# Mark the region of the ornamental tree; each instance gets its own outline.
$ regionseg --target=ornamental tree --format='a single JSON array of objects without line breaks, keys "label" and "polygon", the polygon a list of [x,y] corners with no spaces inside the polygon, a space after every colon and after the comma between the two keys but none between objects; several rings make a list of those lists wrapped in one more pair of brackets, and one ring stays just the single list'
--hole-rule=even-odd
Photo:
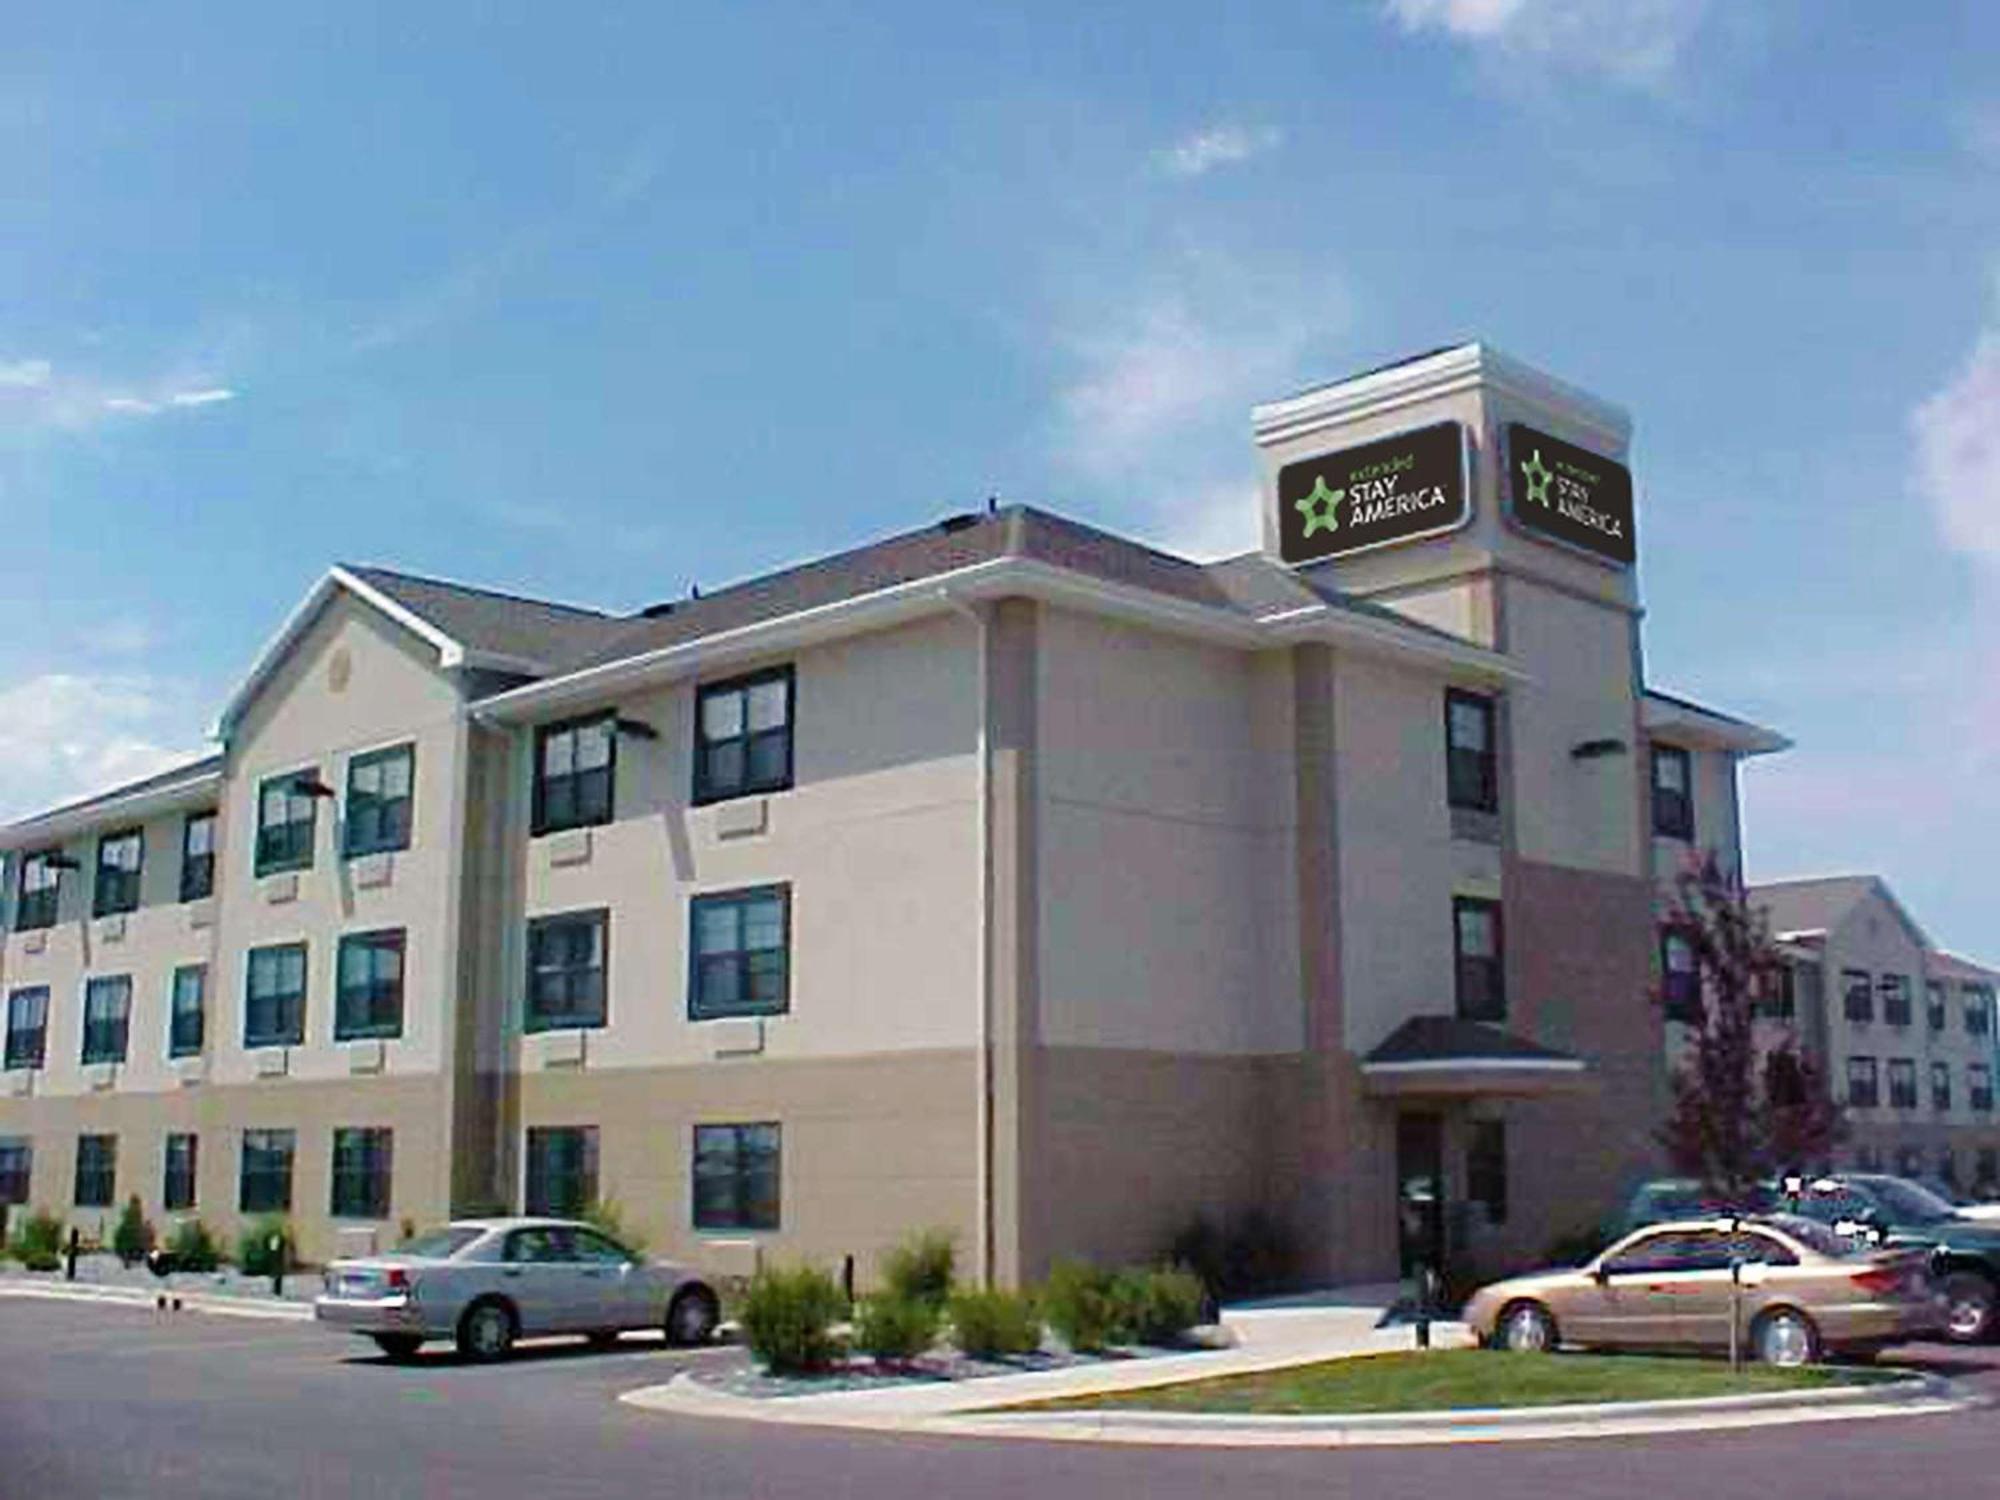
[{"label": "ornamental tree", "polygon": [[[1687,1024],[1687,1047],[1671,1073],[1671,1109],[1658,1137],[1676,1171],[1700,1180],[1708,1189],[1732,1201],[1746,1201],[1755,1185],[1787,1170],[1802,1170],[1827,1159],[1843,1125],[1819,1067],[1802,1051],[1792,1026],[1758,1028],[1760,1002],[1779,993],[1786,962],[1771,939],[1765,914],[1750,907],[1745,888],[1709,851],[1677,875],[1669,924],[1693,949],[1699,998],[1676,1008]],[[1669,1000],[1663,986],[1655,1001],[1665,1007]]]}]

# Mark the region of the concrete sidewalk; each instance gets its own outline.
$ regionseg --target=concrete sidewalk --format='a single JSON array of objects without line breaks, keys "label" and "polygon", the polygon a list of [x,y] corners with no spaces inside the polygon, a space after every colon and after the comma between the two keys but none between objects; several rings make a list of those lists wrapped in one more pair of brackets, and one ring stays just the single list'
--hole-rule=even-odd
[{"label": "concrete sidewalk", "polygon": [[0,1297],[60,1300],[156,1309],[159,1297],[180,1298],[180,1310],[288,1322],[311,1322],[314,1314],[310,1299],[318,1290],[318,1277],[302,1275],[287,1277],[288,1289],[296,1282],[300,1295],[274,1299],[266,1289],[261,1293],[231,1285],[213,1286],[207,1277],[190,1273],[161,1280],[148,1278],[150,1284],[103,1281],[66,1281],[56,1274],[13,1272],[0,1275]]}]

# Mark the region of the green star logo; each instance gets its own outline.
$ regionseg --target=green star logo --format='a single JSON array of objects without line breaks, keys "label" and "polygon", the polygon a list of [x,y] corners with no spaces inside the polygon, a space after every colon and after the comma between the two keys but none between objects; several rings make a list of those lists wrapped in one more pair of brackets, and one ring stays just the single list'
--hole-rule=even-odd
[{"label": "green star logo", "polygon": [[1337,507],[1345,493],[1344,489],[1328,489],[1323,476],[1316,474],[1314,487],[1308,495],[1295,501],[1295,507],[1304,518],[1303,538],[1309,538],[1322,528],[1332,533],[1338,528]]},{"label": "green star logo", "polygon": [[1528,463],[1522,465],[1522,474],[1527,482],[1527,499],[1531,502],[1548,506],[1548,485],[1554,474],[1544,466],[1537,448]]}]

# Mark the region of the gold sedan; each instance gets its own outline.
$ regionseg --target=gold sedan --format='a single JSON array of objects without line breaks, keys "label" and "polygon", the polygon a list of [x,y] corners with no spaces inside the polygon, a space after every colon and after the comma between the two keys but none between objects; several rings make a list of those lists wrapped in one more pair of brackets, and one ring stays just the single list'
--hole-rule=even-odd
[{"label": "gold sedan", "polygon": [[1467,1304],[1463,1319],[1489,1347],[1531,1351],[1571,1344],[1607,1348],[1728,1349],[1733,1306],[1745,1352],[1774,1365],[1810,1364],[1829,1352],[1858,1352],[1934,1333],[1942,1326],[1943,1310],[1922,1250],[1876,1250],[1795,1215],[1770,1215],[1753,1218],[1696,1220],[1648,1226],[1624,1238],[1582,1267],[1537,1273],[1483,1287]]}]

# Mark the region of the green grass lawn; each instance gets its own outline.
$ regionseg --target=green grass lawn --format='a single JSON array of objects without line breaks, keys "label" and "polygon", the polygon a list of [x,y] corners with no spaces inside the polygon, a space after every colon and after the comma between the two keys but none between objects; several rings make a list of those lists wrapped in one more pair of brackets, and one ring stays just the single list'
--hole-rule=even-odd
[{"label": "green grass lawn", "polygon": [[1889,1372],[1821,1367],[1785,1371],[1754,1365],[1735,1375],[1724,1361],[1690,1358],[1571,1354],[1526,1354],[1479,1350],[1389,1353],[1332,1360],[1268,1373],[1224,1376],[1137,1391],[1051,1400],[1009,1410],[1135,1409],[1264,1415],[1420,1411],[1691,1398],[1790,1391],[1894,1378]]}]

